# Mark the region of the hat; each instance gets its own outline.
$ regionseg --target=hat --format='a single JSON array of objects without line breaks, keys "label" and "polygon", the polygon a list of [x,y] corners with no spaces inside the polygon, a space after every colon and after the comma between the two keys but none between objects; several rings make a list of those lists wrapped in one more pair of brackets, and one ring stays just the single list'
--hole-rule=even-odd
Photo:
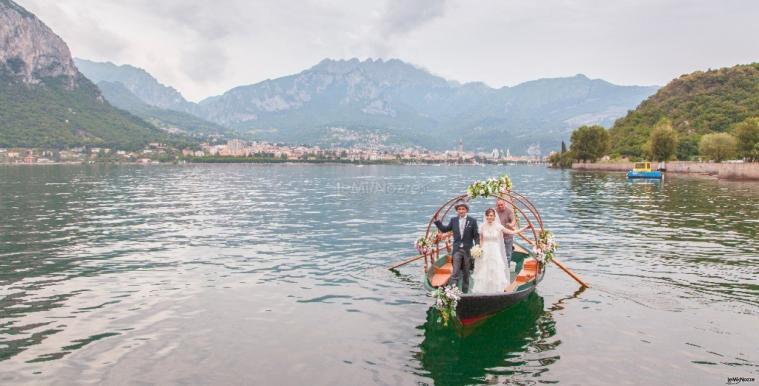
[{"label": "hat", "polygon": [[467,208],[467,210],[469,210],[469,206],[467,202],[463,200],[459,200],[455,203],[454,208],[457,209],[458,209],[459,206],[463,206]]}]

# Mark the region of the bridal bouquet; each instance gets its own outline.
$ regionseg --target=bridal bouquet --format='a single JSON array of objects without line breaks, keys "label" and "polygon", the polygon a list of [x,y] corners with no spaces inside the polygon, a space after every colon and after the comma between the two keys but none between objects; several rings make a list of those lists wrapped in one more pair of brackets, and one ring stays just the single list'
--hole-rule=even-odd
[{"label": "bridal bouquet", "polygon": [[456,286],[447,286],[443,287],[439,287],[431,294],[435,299],[435,308],[441,313],[438,322],[442,321],[443,325],[447,326],[450,319],[456,317],[456,308],[459,300],[460,300],[462,293]]},{"label": "bridal bouquet", "polygon": [[481,245],[475,245],[471,248],[470,253],[471,255],[475,260],[480,258],[482,255],[482,250],[480,246]]}]

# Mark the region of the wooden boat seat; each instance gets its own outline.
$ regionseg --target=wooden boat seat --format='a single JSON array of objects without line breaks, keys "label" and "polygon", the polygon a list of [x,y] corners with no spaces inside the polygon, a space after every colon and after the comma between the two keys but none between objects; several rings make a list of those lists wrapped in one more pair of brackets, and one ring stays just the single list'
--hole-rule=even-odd
[{"label": "wooden boat seat", "polygon": [[435,274],[441,273],[445,273],[449,274],[452,273],[452,263],[447,263],[440,267],[434,267],[434,270]]},{"label": "wooden boat seat", "polygon": [[538,264],[537,260],[531,258],[529,259],[525,259],[523,263],[523,268],[517,276],[515,282],[522,284],[534,279],[537,275]]},{"label": "wooden boat seat", "polygon": [[517,277],[515,281],[524,283],[529,281],[535,278],[536,274],[533,272],[526,272],[522,271]]},{"label": "wooden boat seat", "polygon": [[452,258],[448,254],[446,263],[440,267],[433,266],[434,272],[430,280],[430,284],[434,287],[438,287],[446,284],[450,278],[452,271]]},{"label": "wooden boat seat", "polygon": [[430,284],[434,287],[439,287],[445,285],[449,281],[451,274],[449,273],[435,273],[432,277],[430,281]]}]

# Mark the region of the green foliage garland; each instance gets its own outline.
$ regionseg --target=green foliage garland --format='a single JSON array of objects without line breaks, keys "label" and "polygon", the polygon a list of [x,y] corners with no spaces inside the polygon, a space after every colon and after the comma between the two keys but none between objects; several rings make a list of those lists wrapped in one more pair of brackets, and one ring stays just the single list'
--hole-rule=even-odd
[{"label": "green foliage garland", "polygon": [[467,195],[472,198],[495,196],[510,191],[512,187],[512,183],[510,179],[507,175],[502,175],[501,177],[495,178],[490,178],[484,181],[476,181],[467,188]]}]

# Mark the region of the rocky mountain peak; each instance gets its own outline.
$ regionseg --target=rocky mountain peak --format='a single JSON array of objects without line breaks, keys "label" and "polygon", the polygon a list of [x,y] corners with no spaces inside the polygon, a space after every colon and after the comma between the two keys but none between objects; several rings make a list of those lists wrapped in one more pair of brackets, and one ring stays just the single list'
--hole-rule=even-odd
[{"label": "rocky mountain peak", "polygon": [[305,73],[327,74],[337,76],[349,76],[357,74],[361,74],[365,78],[386,83],[396,83],[400,82],[413,83],[438,83],[443,85],[447,82],[444,79],[434,75],[423,69],[398,59],[374,59],[370,58],[362,60],[356,58],[335,60],[327,58],[304,72]]},{"label": "rocky mountain peak", "polygon": [[11,0],[0,0],[0,73],[17,78],[28,84],[36,84],[47,78],[53,78],[64,77],[69,88],[75,88],[77,79],[80,75],[71,57],[69,49],[63,40],[35,16]]},{"label": "rocky mountain peak", "polygon": [[192,109],[192,105],[174,88],[162,84],[144,69],[126,64],[120,65],[109,62],[97,62],[76,58],[75,63],[79,70],[89,79],[97,84],[101,82],[115,82],[120,83],[136,96],[149,105],[167,109],[174,109],[180,111],[187,111]]}]

